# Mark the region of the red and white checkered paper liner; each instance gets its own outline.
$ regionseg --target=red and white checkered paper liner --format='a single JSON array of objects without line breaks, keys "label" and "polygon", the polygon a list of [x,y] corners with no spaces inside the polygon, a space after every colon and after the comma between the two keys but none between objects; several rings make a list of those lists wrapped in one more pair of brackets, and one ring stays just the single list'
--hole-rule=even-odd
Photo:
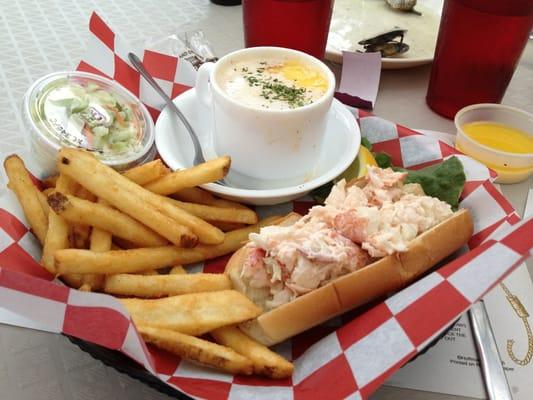
[{"label": "red and white checkered paper liner", "polygon": [[[361,311],[349,313],[276,346],[275,350],[295,362],[293,378],[279,381],[255,377],[234,376],[194,365],[175,356],[145,344],[139,336],[126,310],[113,297],[103,294],[79,292],[56,282],[37,262],[40,256],[39,246],[29,229],[14,195],[8,191],[0,197],[0,304],[11,311],[39,322],[53,331],[60,332],[122,352],[132,358],[169,385],[195,398],[218,399],[241,399],[368,398],[390,375],[421,350],[446,327],[525,259],[533,246],[533,220],[521,221],[511,206],[492,184],[493,176],[487,168],[463,155],[458,155],[465,168],[467,179],[461,205],[473,211],[475,234],[469,244],[470,250],[417,282],[380,303]],[[437,162],[456,153],[454,149],[443,143],[366,113],[355,111],[362,134],[374,143],[375,150],[391,153],[395,165],[417,168]],[[98,67],[106,66],[106,75],[113,77],[131,89],[135,87],[127,78],[139,81],[122,57],[125,53],[117,43],[117,38],[98,16],[91,17],[92,46],[103,48],[114,59],[108,65],[101,61]],[[193,266],[192,271],[222,272],[228,256]],[[175,81],[177,60],[169,56],[174,69],[172,75],[162,61],[153,67],[166,72],[158,77],[168,80],[168,87],[177,88]],[[276,210],[305,212],[312,202],[296,201],[275,208]],[[82,64],[85,70],[97,71],[87,61]],[[28,159],[29,170],[35,175],[40,175]],[[273,208],[262,208],[259,213],[271,213]],[[143,92],[133,90],[143,98]]]},{"label": "red and white checkered paper liner", "polygon": [[[111,29],[97,14],[93,13],[89,22],[90,33],[87,53],[84,59],[79,63],[77,70],[89,72],[105,76],[118,82],[139,98],[146,106],[155,122],[165,104],[159,95],[129,62],[128,53],[133,50],[117,35]],[[174,98],[195,84],[196,70],[189,62],[180,60],[176,55],[165,54],[149,49],[145,49],[142,55],[139,55],[148,71],[154,78],[169,97]]]}]

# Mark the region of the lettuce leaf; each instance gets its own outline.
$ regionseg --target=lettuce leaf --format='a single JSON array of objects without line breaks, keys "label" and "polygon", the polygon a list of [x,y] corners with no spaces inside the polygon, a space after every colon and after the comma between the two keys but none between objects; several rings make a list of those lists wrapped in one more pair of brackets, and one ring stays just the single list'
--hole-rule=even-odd
[{"label": "lettuce leaf", "polygon": [[361,139],[361,145],[365,147],[370,151],[372,151],[372,144],[367,138],[363,137]]},{"label": "lettuce leaf", "polygon": [[392,162],[391,158],[389,154],[385,152],[381,152],[377,153],[373,153],[377,164],[380,168],[385,168],[392,167]]},{"label": "lettuce leaf", "polygon": [[457,157],[453,156],[442,162],[419,170],[408,170],[400,168],[393,168],[394,170],[405,171],[409,173],[404,183],[419,183],[422,187],[425,193],[430,196],[435,197],[451,205],[453,210],[457,210],[459,203],[459,198],[463,190],[466,178],[462,164]]}]

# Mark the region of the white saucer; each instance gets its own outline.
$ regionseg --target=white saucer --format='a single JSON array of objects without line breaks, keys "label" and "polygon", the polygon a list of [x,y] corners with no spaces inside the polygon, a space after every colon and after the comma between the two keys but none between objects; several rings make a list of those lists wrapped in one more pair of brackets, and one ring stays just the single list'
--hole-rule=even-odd
[{"label": "white saucer", "polygon": [[[235,174],[230,171],[226,179],[231,186],[225,186],[214,183],[206,184],[201,187],[222,197],[254,205],[271,205],[289,201],[302,196],[338,176],[352,163],[358,152],[361,139],[359,128],[352,113],[341,103],[334,98],[328,119],[322,154],[317,162],[314,174],[304,183],[284,181],[260,181]],[[192,143],[183,125],[173,113],[166,107],[160,115],[155,126],[155,140],[158,151],[162,159],[171,169],[175,170],[192,166],[193,152]],[[201,143],[205,158],[209,160],[216,157],[211,138],[211,111],[197,101],[194,88],[176,97],[173,101],[187,118],[197,134]]]}]

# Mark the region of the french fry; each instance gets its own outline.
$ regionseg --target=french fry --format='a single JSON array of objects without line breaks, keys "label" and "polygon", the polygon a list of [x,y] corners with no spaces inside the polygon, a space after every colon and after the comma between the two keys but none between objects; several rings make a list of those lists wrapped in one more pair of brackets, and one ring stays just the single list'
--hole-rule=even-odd
[{"label": "french fry", "polygon": [[86,200],[91,202],[95,202],[97,199],[97,197],[81,185],[76,185],[78,186],[75,191],[72,192],[72,195],[83,200]]},{"label": "french fry", "polygon": [[126,308],[131,315],[136,325],[143,325],[171,329],[187,334],[197,336],[222,326],[238,323],[258,316],[263,311],[241,293],[234,290],[222,290],[224,291],[193,293],[157,299],[142,299],[124,298],[119,300]]},{"label": "french fry", "polygon": [[200,243],[213,245],[223,242],[224,238],[224,232],[203,220],[174,205],[172,199],[160,196],[155,197],[150,199],[143,196],[143,199],[162,211],[166,215],[188,228],[197,236]]},{"label": "french fry", "polygon": [[[69,221],[69,240],[71,248],[84,249],[88,249],[90,246],[90,238],[92,230],[91,226],[86,224]],[[96,200],[96,196],[82,186],[77,182],[69,178],[69,183],[68,188],[64,188],[64,191],[59,191],[65,194],[71,194],[78,198],[92,202]]]},{"label": "french fry", "polygon": [[77,289],[88,292],[93,291],[97,291],[101,290],[105,281],[105,275],[101,274],[82,274],[81,279],[82,285]]},{"label": "french fry", "polygon": [[77,289],[81,288],[84,284],[84,280],[83,282],[84,275],[71,273],[72,274],[67,274],[62,276],[61,279],[70,287]]},{"label": "french fry", "polygon": [[[112,246],[112,234],[108,231],[97,227],[93,227],[91,234],[90,241],[90,250],[97,252],[102,252],[111,250]],[[98,199],[97,203],[104,206],[108,206],[108,203],[102,199]]]},{"label": "french fry", "polygon": [[227,233],[223,243],[216,245],[205,245],[201,244],[193,248],[187,249],[170,246],[124,250],[120,250],[98,253],[88,251],[71,249],[59,250],[54,254],[58,273],[74,272],[81,273],[104,273],[108,274],[127,273],[137,273],[152,269],[158,269],[178,264],[186,265],[210,259],[236,251],[247,241],[250,233],[258,232],[261,227],[273,224],[283,219],[283,217],[276,216],[267,218],[254,225]]},{"label": "french fry", "polygon": [[[54,256],[54,251],[61,249],[65,249],[69,247],[69,227],[67,222],[62,217],[57,215],[53,210],[49,212],[49,221],[46,239],[43,248],[41,263],[49,272],[54,273],[56,272]],[[63,175],[56,180],[56,185],[59,189],[68,190],[69,183],[69,179]]]},{"label": "french fry", "polygon": [[216,198],[209,192],[205,190],[198,187],[191,187],[189,188],[185,188],[171,195],[174,198],[178,200],[188,202],[200,204],[210,205],[214,205]]},{"label": "french fry", "polygon": [[[197,237],[200,242],[208,244],[217,244],[222,242],[224,237],[224,233],[201,219],[190,214],[171,203],[171,199],[156,195],[146,190],[121,176],[111,169],[107,169],[108,173],[115,178],[115,182],[122,190],[131,192],[135,196],[136,196],[142,201],[150,205],[163,214],[169,217],[185,228],[188,227]],[[136,218],[134,214],[130,216]]]},{"label": "french fry", "polygon": [[[61,192],[67,193],[73,195],[81,188],[81,185],[76,181],[67,175],[63,174],[67,180],[68,185],[66,187],[62,188]],[[48,192],[46,194],[48,195],[56,191],[54,190],[48,190],[47,188]],[[57,187],[56,185],[56,189],[57,191]]]},{"label": "french fry", "polygon": [[257,214],[252,210],[246,209],[222,208],[199,204],[184,202],[172,199],[168,199],[171,203],[184,210],[204,220],[228,222],[250,224],[254,224],[258,222]]},{"label": "french fry", "polygon": [[[72,149],[62,149],[61,152],[66,153],[70,150],[74,152],[72,155],[80,165],[84,161],[88,164],[93,166],[99,173],[105,174],[115,183],[120,194],[129,192],[141,202],[145,202],[159,212],[169,217],[176,222],[175,226],[180,226],[184,229],[189,228],[201,243],[210,244],[217,244],[222,242],[224,238],[224,233],[220,230],[201,219],[185,211],[173,204],[171,199],[152,193],[127,179],[110,168],[105,166],[97,161],[93,156],[83,151]],[[139,219],[136,215],[122,209],[133,218]],[[157,231],[154,227],[149,225],[145,220],[140,220],[146,225]],[[113,203],[108,197],[106,200]],[[117,204],[113,204],[118,208],[120,208]],[[187,245],[182,247],[193,247]],[[115,193],[116,198],[119,193]]]},{"label": "french fry", "polygon": [[155,275],[151,276],[124,274],[109,275],[106,279],[104,289],[106,293],[123,296],[129,296],[145,298],[154,298],[199,292],[208,292],[222,290],[231,289],[231,283],[228,277],[224,274],[195,273],[197,274],[190,274]]},{"label": "french fry", "polygon": [[221,208],[225,208],[244,209],[250,209],[250,208],[243,204],[229,200],[215,197],[215,200],[213,204],[210,205]]},{"label": "french fry", "polygon": [[[100,163],[89,153],[75,149],[61,149],[57,165],[61,174],[45,180],[46,192],[39,192],[19,156],[9,156],[4,162],[10,187],[15,193],[37,238],[43,243],[43,265],[72,287],[84,291],[99,290],[119,296],[146,341],[189,360],[236,374],[261,374],[273,378],[283,378],[291,376],[293,365],[244,334],[234,325],[259,316],[263,311],[245,296],[231,288],[231,282],[225,274],[188,274],[182,265],[205,260],[235,251],[248,240],[248,235],[264,226],[279,222],[282,217],[272,217],[259,222],[254,211],[237,203],[217,198],[199,188],[190,186],[220,179],[226,174],[230,163],[229,157],[222,157],[190,169],[172,173],[158,160],[127,171],[122,175]],[[171,193],[181,188],[186,197],[201,197],[202,201],[196,204],[163,197],[160,193]],[[219,344],[195,337],[209,333]],[[143,246],[123,251],[112,243],[114,239],[123,247]],[[194,248],[182,248],[196,245],[199,238],[200,244]],[[219,227],[232,232],[224,234]],[[166,268],[163,276],[157,271]],[[138,272],[134,276],[123,272]],[[125,296],[134,296],[140,298],[121,298]],[[256,224],[244,228],[243,224]],[[141,187],[148,186],[153,192]],[[177,245],[168,245],[168,240]]]},{"label": "french fry", "polygon": [[[79,223],[75,223],[68,221],[70,226],[69,239],[73,248],[90,249],[93,227],[87,224]],[[84,274],[81,278],[83,283],[79,289],[85,291],[97,290],[102,287],[104,280],[104,275],[100,274]],[[97,197],[82,186],[71,180],[71,189],[74,196],[90,203],[97,201]]]},{"label": "french fry", "polygon": [[64,148],[59,151],[58,162],[58,169],[62,172],[83,185],[91,192],[100,198],[102,198],[118,209],[139,221],[178,246],[190,247],[196,244],[197,238],[188,227],[178,224],[171,218],[150,204],[146,204],[134,193],[129,190],[122,190],[123,184],[127,187],[131,184],[142,192],[143,189],[112,169],[100,163],[90,154],[81,150]]},{"label": "french fry", "polygon": [[171,172],[163,163],[160,159],[158,159],[148,163],[132,168],[123,172],[123,176],[136,183],[137,184],[142,186],[159,178]]},{"label": "french fry", "polygon": [[235,326],[225,326],[214,330],[210,333],[217,343],[231,348],[248,359],[252,360],[254,373],[266,376],[270,378],[277,379],[289,378],[292,375],[294,368],[293,364],[285,359],[262,344],[252,339]]},{"label": "french fry", "polygon": [[[53,220],[61,220],[61,229],[64,229],[66,224],[67,238],[67,245],[64,247],[53,248],[45,252],[46,244],[43,249],[43,262],[45,254],[49,254],[53,262],[53,254],[55,250],[68,248],[83,249],[91,248],[94,229],[87,225],[77,223],[69,224],[62,216],[58,215],[52,211],[50,214],[54,214]],[[104,282],[104,275],[98,274],[66,274],[61,277],[68,285],[83,291],[89,292],[92,290],[100,290]],[[92,194],[87,191],[71,179],[64,175],[60,175],[56,186],[56,190],[61,190],[68,194],[71,190],[75,190],[84,197],[93,198]],[[64,232],[63,230],[58,240],[62,240]],[[46,238],[47,244],[50,233],[50,228]],[[111,249],[101,246],[102,251]]]},{"label": "french fry", "polygon": [[116,182],[124,190],[129,191],[138,196],[140,200],[145,202],[151,205],[162,213],[176,221],[177,223],[187,227],[196,235],[201,243],[210,244],[218,244],[223,241],[224,235],[222,231],[183,209],[185,207],[179,207],[179,204],[172,203],[174,200],[152,193],[127,180],[117,178]]},{"label": "french fry", "polygon": [[92,290],[92,289],[91,285],[87,283],[83,283],[78,289],[80,291],[87,292],[91,292]]},{"label": "french fry", "polygon": [[224,232],[227,232],[239,229],[246,227],[246,224],[232,222],[216,221],[207,220],[207,222],[208,222],[213,225],[220,229]]},{"label": "french fry", "polygon": [[55,187],[54,188],[50,188],[44,189],[41,193],[46,197],[50,194],[54,192],[56,190]]},{"label": "french fry", "polygon": [[[93,227],[91,231],[90,240],[90,250],[97,252],[109,251],[112,247],[112,237],[111,233],[96,227]],[[105,280],[105,275],[101,274],[83,274],[83,286],[78,290],[86,289],[86,291],[99,290],[102,288]],[[97,202],[102,205],[107,206],[108,204],[104,199],[98,199]]]},{"label": "french fry", "polygon": [[136,327],[145,341],[188,360],[207,366],[223,370],[233,374],[251,375],[253,369],[251,361],[229,348],[198,338],[171,330],[140,325]]},{"label": "french fry", "polygon": [[[43,248],[41,263],[49,272],[54,273],[56,272],[54,257],[54,253],[56,250],[68,248],[69,244],[68,235],[69,231],[69,227],[67,223],[63,218],[59,216],[53,211],[49,211],[49,216],[48,214],[49,221],[46,239]],[[69,178],[62,176],[57,178],[54,183],[62,189],[66,189],[69,184]],[[46,207],[49,207],[45,199]]]},{"label": "french fry", "polygon": [[45,215],[48,219],[48,217],[50,211],[49,207],[47,203],[46,195],[42,192],[37,191],[37,196],[42,209],[45,214]]},{"label": "french fry", "polygon": [[[142,273],[147,270],[164,268],[168,266],[176,263],[175,260],[182,258],[181,249],[175,246],[163,246],[165,247],[144,248],[121,250],[114,250],[98,253],[88,250],[70,249],[60,250],[54,253],[54,257],[57,267],[57,272],[59,275],[74,272],[83,274],[96,273],[110,274],[127,273]],[[201,256],[195,252],[196,257],[189,255],[190,259],[200,259]]]},{"label": "french fry", "polygon": [[90,241],[91,227],[87,225],[75,224],[69,224],[69,228],[68,239],[70,244],[69,247],[73,249],[88,249],[90,245]]},{"label": "french fry", "polygon": [[191,187],[189,188],[185,188],[176,193],[172,194],[171,197],[181,201],[200,204],[208,205],[216,207],[225,208],[250,209],[242,204],[232,201],[215,197],[214,195],[207,191],[198,187]]},{"label": "french fry", "polygon": [[197,237],[200,242],[206,244],[218,244],[222,242],[224,238],[224,233],[217,228],[185,210],[177,204],[174,204],[175,200],[154,194],[143,189],[127,181],[122,181],[122,190],[130,190],[142,200],[153,207],[183,226],[189,228]]},{"label": "french fry", "polygon": [[48,226],[48,221],[44,211],[40,204],[38,196],[38,189],[32,182],[31,178],[25,167],[23,161],[16,155],[10,155],[4,161],[4,167],[9,180],[8,186],[15,194],[22,207],[24,214],[34,233],[43,246],[44,245]]},{"label": "french fry", "polygon": [[184,268],[183,266],[179,265],[172,267],[168,273],[171,274],[187,274],[187,272]]},{"label": "french fry", "polygon": [[[65,220],[50,210],[49,215],[49,227],[45,243],[43,247],[43,252],[41,262],[45,268],[53,273],[56,271],[55,265],[55,261],[53,257],[55,251],[71,247],[71,228]],[[61,277],[70,287],[79,288],[84,285],[84,281],[91,275],[69,274],[65,274]],[[68,192],[75,186],[75,182],[65,175],[60,175],[56,182],[56,189]]]},{"label": "french fry", "polygon": [[[72,248],[87,249],[90,247],[90,237],[92,233],[92,229],[91,226],[86,224],[73,222],[69,222],[69,239]],[[70,178],[68,178],[69,185],[62,191],[57,191],[67,194],[72,195],[83,200],[87,200],[93,202],[97,200],[96,196],[78,183]],[[46,195],[47,197],[53,193],[56,191],[53,191]]]},{"label": "french fry", "polygon": [[146,247],[155,247],[165,245],[168,241],[136,220],[125,214],[101,203],[95,203],[72,196],[63,194],[58,191],[48,197],[48,203],[55,213],[61,216],[71,223],[92,226],[108,232],[114,235],[125,239],[139,246]]},{"label": "french fry", "polygon": [[187,169],[175,171],[157,180],[145,185],[146,189],[157,194],[168,195],[180,191],[181,189],[194,187],[205,183],[214,182],[223,178],[227,173],[230,167],[231,159],[227,156],[223,156]]},{"label": "french fry", "polygon": [[119,250],[123,249],[124,250],[132,249],[136,249],[139,247],[138,246],[128,241],[118,237],[113,237],[112,239],[114,244],[116,245],[114,249],[113,247],[112,250]]},{"label": "french fry", "polygon": [[197,237],[200,242],[206,244],[218,244],[222,242],[224,238],[224,232],[204,221],[204,220],[193,215],[184,210],[176,204],[173,203],[174,200],[152,193],[131,182],[126,179],[117,179],[116,182],[124,191],[129,191],[139,198],[140,200],[149,204],[165,215],[171,218],[179,224],[189,228]]},{"label": "french fry", "polygon": [[54,188],[56,187],[56,183],[59,176],[60,175],[55,174],[48,177],[43,180],[42,181],[43,187],[46,189],[50,188]]}]

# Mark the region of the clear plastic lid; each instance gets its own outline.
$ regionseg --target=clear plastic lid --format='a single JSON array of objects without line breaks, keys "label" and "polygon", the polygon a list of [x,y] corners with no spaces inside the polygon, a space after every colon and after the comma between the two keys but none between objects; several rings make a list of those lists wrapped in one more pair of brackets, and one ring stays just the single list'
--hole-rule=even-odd
[{"label": "clear plastic lid", "polygon": [[50,150],[58,150],[62,147],[75,147],[87,149],[108,165],[118,167],[131,164],[145,157],[153,146],[154,140],[154,126],[150,115],[140,100],[118,83],[94,74],[82,72],[59,72],[45,76],[34,83],[27,92],[24,99],[23,112],[34,137]]}]

